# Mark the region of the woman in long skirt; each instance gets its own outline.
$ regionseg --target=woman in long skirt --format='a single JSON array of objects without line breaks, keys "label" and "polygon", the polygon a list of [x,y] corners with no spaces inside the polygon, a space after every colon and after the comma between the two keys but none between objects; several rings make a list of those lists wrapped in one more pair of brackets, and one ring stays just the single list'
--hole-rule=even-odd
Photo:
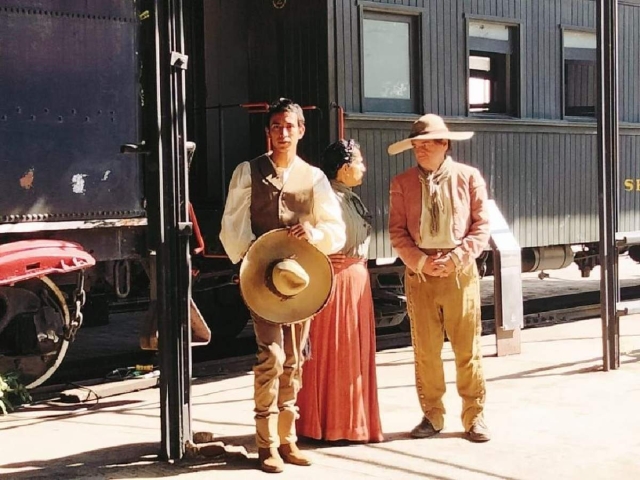
[{"label": "woman in long skirt", "polygon": [[362,184],[365,167],[359,145],[352,140],[340,140],[327,148],[323,154],[321,167],[327,175],[340,202],[346,227],[347,241],[341,252],[331,256],[335,274],[333,292],[326,307],[312,320],[310,333],[311,355],[304,365],[301,390],[297,402],[300,414],[296,427],[299,436],[328,441],[345,440],[355,442],[379,442],[383,440],[378,403],[375,358],[375,325],[373,303],[367,262],[371,227],[368,213],[361,200],[350,188]]}]

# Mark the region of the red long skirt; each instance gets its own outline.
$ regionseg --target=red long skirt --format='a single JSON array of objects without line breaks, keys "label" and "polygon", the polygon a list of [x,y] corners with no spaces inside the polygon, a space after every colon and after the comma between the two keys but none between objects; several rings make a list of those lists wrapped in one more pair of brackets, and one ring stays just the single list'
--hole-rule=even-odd
[{"label": "red long skirt", "polygon": [[310,329],[311,357],[304,363],[301,390],[298,396],[300,415],[296,425],[298,435],[310,438],[332,441],[343,440],[358,442],[379,442],[383,440],[378,402],[375,357],[375,325],[373,305],[369,276],[364,260],[346,259],[342,265],[334,265],[335,276],[333,292],[326,307],[312,320]]}]

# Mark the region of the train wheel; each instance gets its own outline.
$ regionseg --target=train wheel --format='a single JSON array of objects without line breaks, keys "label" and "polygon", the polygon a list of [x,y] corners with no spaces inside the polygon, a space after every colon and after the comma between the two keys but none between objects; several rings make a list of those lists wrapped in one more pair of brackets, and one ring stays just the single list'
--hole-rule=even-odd
[{"label": "train wheel", "polygon": [[28,388],[34,388],[49,379],[63,361],[70,342],[64,338],[64,334],[70,323],[70,314],[63,294],[53,281],[46,276],[18,283],[9,287],[0,287],[0,372],[18,371],[21,382]]},{"label": "train wheel", "polygon": [[192,295],[194,300],[211,331],[212,337],[233,338],[239,335],[247,324],[250,317],[250,314],[242,299],[239,287],[235,285],[228,285],[220,287],[200,290],[194,289]]}]

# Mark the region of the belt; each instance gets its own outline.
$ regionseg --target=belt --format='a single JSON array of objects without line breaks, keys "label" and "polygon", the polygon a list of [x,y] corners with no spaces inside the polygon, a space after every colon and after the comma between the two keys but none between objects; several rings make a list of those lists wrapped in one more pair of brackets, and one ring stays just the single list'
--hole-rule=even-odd
[{"label": "belt", "polygon": [[454,250],[453,248],[433,249],[427,249],[421,248],[420,250],[427,255],[431,255],[444,254],[448,253]]}]

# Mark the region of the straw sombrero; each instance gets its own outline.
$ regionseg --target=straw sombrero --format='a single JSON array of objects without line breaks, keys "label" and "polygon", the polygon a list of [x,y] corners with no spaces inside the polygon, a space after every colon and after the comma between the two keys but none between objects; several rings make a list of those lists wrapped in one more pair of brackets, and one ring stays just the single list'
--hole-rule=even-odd
[{"label": "straw sombrero", "polygon": [[390,155],[395,155],[404,151],[412,148],[412,141],[417,140],[442,139],[455,140],[466,140],[471,138],[475,132],[465,131],[450,131],[441,117],[434,114],[425,114],[413,123],[409,137],[394,143],[387,148]]},{"label": "straw sombrero", "polygon": [[288,324],[305,320],[320,311],[325,305],[331,292],[333,277],[333,273],[330,261],[327,256],[308,242],[288,235],[288,229],[277,229],[264,234],[253,243],[246,254],[240,268],[240,287],[243,298],[248,308],[257,316],[267,321],[278,324]]}]

